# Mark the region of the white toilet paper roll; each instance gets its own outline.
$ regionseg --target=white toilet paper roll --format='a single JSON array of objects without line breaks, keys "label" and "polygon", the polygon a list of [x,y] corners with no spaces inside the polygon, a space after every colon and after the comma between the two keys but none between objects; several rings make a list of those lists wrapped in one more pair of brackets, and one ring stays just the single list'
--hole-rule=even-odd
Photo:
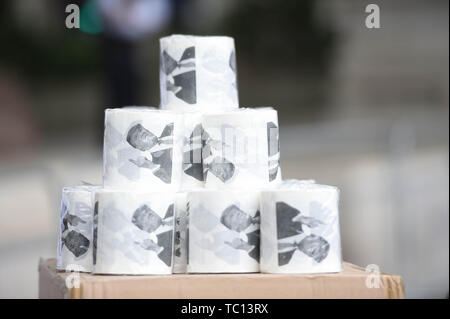
[{"label": "white toilet paper roll", "polygon": [[145,107],[130,107],[132,108],[107,109],[105,113],[104,160],[104,186],[114,188],[141,189],[148,191],[172,190],[177,191],[181,187],[182,170],[183,126],[182,115],[174,112],[158,110]]},{"label": "white toilet paper roll", "polygon": [[211,110],[238,108],[238,99],[235,50],[233,38],[222,36],[207,36],[173,35],[160,39],[161,64],[160,72],[161,108],[165,109],[206,111]]},{"label": "white toilet paper roll", "polygon": [[341,250],[339,224],[339,190],[335,187],[316,184],[310,181],[292,181],[287,181],[276,187],[261,192],[261,271],[269,273],[313,273],[336,272],[341,271]]},{"label": "white toilet paper roll", "polygon": [[276,110],[268,107],[264,108],[247,109],[243,108],[237,110],[204,115],[202,122],[204,131],[203,136],[203,147],[202,151],[205,183],[205,188],[242,189],[262,188],[272,184],[277,184],[281,181],[278,122]]},{"label": "white toilet paper roll", "polygon": [[259,192],[241,192],[202,190],[188,193],[189,211],[189,249],[188,272],[193,273],[220,273],[259,272]]},{"label": "white toilet paper roll", "polygon": [[92,257],[93,251],[93,218],[94,214],[93,195],[93,191],[100,188],[97,186],[86,186],[65,187],[62,191],[60,222],[60,228],[57,252],[57,269],[61,270],[87,272],[91,272],[93,267],[93,261]]},{"label": "white toilet paper roll", "polygon": [[173,273],[187,273],[188,251],[188,237],[189,209],[187,202],[187,192],[176,193],[175,208],[175,221],[174,244],[173,267]]},{"label": "white toilet paper roll", "polygon": [[97,224],[96,249],[94,253],[94,273],[103,274],[128,274],[132,275],[149,274],[172,274],[173,235],[174,223],[174,211],[175,193],[168,192],[160,193],[154,192],[124,191],[105,189],[95,193],[96,207],[98,209]]},{"label": "white toilet paper roll", "polygon": [[202,114],[198,112],[189,112],[183,114],[184,132],[183,164],[183,172],[181,189],[186,191],[195,188],[204,187],[204,180],[202,160],[202,135],[203,131],[202,126]]}]

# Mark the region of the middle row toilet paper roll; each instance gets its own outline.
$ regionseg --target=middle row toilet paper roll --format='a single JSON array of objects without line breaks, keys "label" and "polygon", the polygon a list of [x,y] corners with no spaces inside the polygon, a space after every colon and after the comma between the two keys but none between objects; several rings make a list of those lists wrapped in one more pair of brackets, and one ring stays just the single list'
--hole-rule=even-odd
[{"label": "middle row toilet paper roll", "polygon": [[225,112],[206,114],[202,117],[203,139],[202,153],[205,187],[216,189],[258,189],[266,187],[272,184],[278,184],[281,180],[278,119],[277,111],[269,107],[261,108],[242,108],[237,110]]},{"label": "middle row toilet paper roll", "polygon": [[259,245],[260,239],[259,226],[260,222],[259,203],[259,192],[243,191],[238,192],[205,190],[201,190],[188,193],[189,219],[189,250],[188,273],[232,273],[259,272]]},{"label": "middle row toilet paper roll", "polygon": [[175,193],[169,192],[152,192],[124,191],[103,189],[95,194],[96,203],[94,237],[95,244],[94,257],[94,273],[103,274],[128,274],[132,275],[149,274],[172,274],[174,211]]},{"label": "middle row toilet paper roll", "polygon": [[104,186],[114,188],[142,189],[148,191],[177,190],[181,187],[182,175],[182,165],[183,157],[182,153],[183,143],[183,119],[181,114],[174,112],[159,110],[147,107],[128,107],[115,109],[106,109],[105,114],[104,159]]}]

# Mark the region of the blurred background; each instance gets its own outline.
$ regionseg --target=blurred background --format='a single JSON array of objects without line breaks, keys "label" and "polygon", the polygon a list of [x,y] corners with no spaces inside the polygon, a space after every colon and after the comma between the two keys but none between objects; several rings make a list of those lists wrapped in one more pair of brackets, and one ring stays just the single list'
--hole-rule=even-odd
[{"label": "blurred background", "polygon": [[[406,296],[410,298],[447,298],[449,289],[449,27],[447,0],[335,0],[331,1],[293,0],[90,0],[86,1],[44,0],[2,0],[0,8],[0,298],[37,298],[39,257],[55,257],[58,227],[61,187],[81,182],[102,183],[102,141],[104,108],[128,105],[159,105],[159,37],[173,33],[205,35],[223,34],[234,37],[237,51],[240,101],[241,106],[274,106],[279,112],[283,177],[288,178],[313,178],[319,182],[338,186],[341,190],[341,225],[344,260],[363,266],[376,263],[382,272],[401,274],[405,280]],[[370,3],[378,3],[381,13],[381,29],[367,29],[365,8]],[[66,29],[66,5],[76,3],[81,9],[80,29]]]}]

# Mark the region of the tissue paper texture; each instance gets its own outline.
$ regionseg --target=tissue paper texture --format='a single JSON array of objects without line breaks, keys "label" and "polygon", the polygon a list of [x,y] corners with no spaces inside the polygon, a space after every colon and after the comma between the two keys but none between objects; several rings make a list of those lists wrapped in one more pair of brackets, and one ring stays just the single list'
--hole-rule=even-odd
[{"label": "tissue paper texture", "polygon": [[269,108],[257,108],[255,109],[241,109],[232,111],[209,114],[205,114],[202,121],[203,129],[203,144],[202,153],[205,184],[205,188],[236,189],[262,188],[272,184],[277,184],[281,181],[278,123],[276,110]]},{"label": "tissue paper texture", "polygon": [[260,222],[259,203],[259,192],[238,192],[203,190],[188,193],[189,211],[189,249],[188,272],[193,273],[224,273],[259,272],[259,226]]},{"label": "tissue paper texture", "polygon": [[160,193],[146,193],[135,191],[125,191],[103,190],[96,193],[96,204],[98,208],[96,246],[95,256],[94,273],[105,274],[170,274],[172,270],[173,236],[174,224],[174,213],[175,193],[168,192]]},{"label": "tissue paper texture", "polygon": [[286,188],[282,187],[263,191],[261,195],[261,271],[269,273],[312,273],[337,272],[341,271],[341,251],[339,225],[339,212],[338,207],[339,193],[337,188],[308,182],[309,183],[297,183]]},{"label": "tissue paper texture", "polygon": [[188,251],[188,236],[189,214],[189,206],[187,200],[187,193],[176,193],[175,210],[175,222],[174,229],[175,227],[174,240],[173,269],[173,273],[187,273]]},{"label": "tissue paper texture", "polygon": [[182,174],[181,169],[182,165],[183,131],[183,123],[181,114],[147,108],[133,107],[135,108],[107,109],[105,113],[104,160],[104,186],[108,187],[153,190],[178,190],[181,185]]},{"label": "tissue paper texture", "polygon": [[57,270],[92,272],[93,262],[92,256],[93,248],[93,217],[94,213],[93,200],[93,190],[100,188],[97,186],[77,186],[63,188],[61,202],[60,227],[57,254]]},{"label": "tissue paper texture", "polygon": [[236,68],[236,58],[233,38],[221,36],[202,37],[198,36],[173,35],[160,39],[161,62],[160,69],[161,108],[181,111],[190,110],[205,111],[223,109],[231,109],[238,108],[238,98]]},{"label": "tissue paper texture", "polygon": [[202,139],[203,129],[201,121],[202,121],[202,114],[197,112],[193,113],[183,113],[183,120],[184,127],[183,170],[181,190],[189,190],[195,188],[203,187],[204,185],[203,165],[202,158]]}]

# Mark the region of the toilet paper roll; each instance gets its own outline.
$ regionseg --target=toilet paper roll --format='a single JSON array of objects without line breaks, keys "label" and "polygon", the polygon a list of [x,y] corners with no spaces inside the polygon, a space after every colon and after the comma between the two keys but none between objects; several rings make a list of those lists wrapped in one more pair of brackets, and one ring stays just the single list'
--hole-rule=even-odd
[{"label": "toilet paper roll", "polygon": [[205,184],[205,188],[239,189],[260,188],[279,183],[281,179],[278,123],[276,110],[268,108],[243,109],[204,115],[202,125],[204,130],[203,137],[203,147],[202,152]]},{"label": "toilet paper roll", "polygon": [[189,208],[187,200],[187,192],[177,193],[175,203],[175,223],[174,244],[173,267],[173,273],[187,273],[188,251],[188,235],[189,213]]},{"label": "toilet paper roll", "polygon": [[174,35],[160,39],[161,64],[160,71],[161,108],[183,111],[188,110],[206,111],[211,110],[238,108],[238,99],[235,50],[233,38],[222,36],[207,36]]},{"label": "toilet paper roll", "polygon": [[94,252],[94,273],[103,274],[128,274],[132,275],[149,274],[172,274],[173,235],[174,225],[174,211],[175,193],[166,192],[162,193],[154,192],[124,191],[105,189],[95,193],[96,205],[98,212],[97,221],[96,248]]},{"label": "toilet paper roll", "polygon": [[94,213],[93,200],[93,192],[100,186],[86,186],[65,187],[62,191],[60,221],[60,227],[57,251],[57,269],[60,270],[86,272],[91,272],[93,267],[93,217]]},{"label": "toilet paper roll", "polygon": [[204,190],[188,193],[189,211],[189,249],[188,272],[193,273],[232,273],[259,272],[259,192],[240,192]]},{"label": "toilet paper roll", "polygon": [[313,273],[336,272],[341,271],[341,250],[339,226],[339,212],[338,208],[339,190],[335,187],[316,184],[310,181],[287,181],[276,187],[261,192],[261,271],[268,273]]},{"label": "toilet paper roll", "polygon": [[190,190],[194,188],[204,187],[204,180],[202,158],[202,138],[203,130],[201,120],[202,122],[202,114],[198,112],[183,113],[184,135],[183,162],[183,169],[181,190]]},{"label": "toilet paper roll", "polygon": [[183,126],[182,115],[174,112],[158,110],[146,107],[130,107],[132,108],[107,109],[105,113],[104,160],[104,186],[114,188],[143,189],[147,191],[172,190],[178,190],[181,185],[182,172]]}]

